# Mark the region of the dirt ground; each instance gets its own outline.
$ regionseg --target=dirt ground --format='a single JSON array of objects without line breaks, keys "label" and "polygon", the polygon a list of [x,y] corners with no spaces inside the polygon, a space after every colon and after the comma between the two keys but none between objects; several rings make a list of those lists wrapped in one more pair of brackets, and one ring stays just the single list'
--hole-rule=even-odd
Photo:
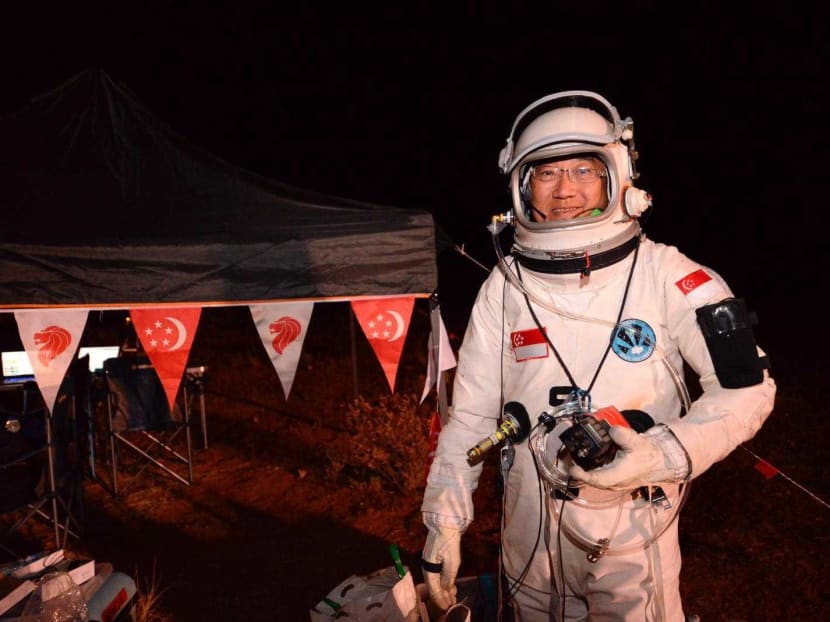
[{"label": "dirt ground", "polygon": [[[92,478],[86,478],[81,537],[68,542],[71,552],[100,559],[135,577],[142,591],[160,597],[147,619],[167,621],[239,620],[254,621],[308,621],[310,609],[343,579],[392,565],[388,544],[396,543],[417,584],[422,580],[416,560],[426,535],[418,513],[433,396],[418,406],[424,380],[428,321],[426,300],[418,300],[393,397],[385,383],[380,368],[357,326],[350,324],[347,304],[317,304],[291,396],[286,399],[245,308],[205,309],[189,364],[209,367],[206,394],[208,448],[203,448],[198,424],[194,430],[195,468],[192,487],[149,471],[135,487],[116,498]],[[699,614],[703,621],[751,622],[830,619],[828,532],[830,473],[826,461],[830,425],[817,390],[828,371],[804,360],[788,339],[770,330],[759,337],[772,357],[780,392],[774,414],[758,436],[695,481],[679,522],[684,556],[682,587],[687,612]],[[462,577],[495,572],[498,547],[498,507],[493,460],[488,460],[477,498],[477,519],[463,539]],[[775,466],[781,473],[768,480],[755,469],[756,454]],[[23,545],[41,546],[49,532],[37,527]],[[463,333],[463,314],[447,320],[451,334]],[[101,457],[97,473],[105,481],[107,468]]]}]

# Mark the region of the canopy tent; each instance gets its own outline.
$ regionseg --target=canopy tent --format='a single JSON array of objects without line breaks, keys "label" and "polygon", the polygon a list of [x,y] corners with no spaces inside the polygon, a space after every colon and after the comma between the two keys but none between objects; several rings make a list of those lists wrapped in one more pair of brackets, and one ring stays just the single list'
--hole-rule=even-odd
[{"label": "canopy tent", "polygon": [[19,111],[0,119],[0,201],[5,226],[0,229],[0,308],[65,307],[125,307],[153,303],[239,304],[288,299],[330,299],[406,295],[427,296],[437,289],[436,231],[429,212],[357,202],[292,187],[242,169],[190,143],[149,112],[125,87],[117,84],[101,70],[88,70],[34,99]]}]

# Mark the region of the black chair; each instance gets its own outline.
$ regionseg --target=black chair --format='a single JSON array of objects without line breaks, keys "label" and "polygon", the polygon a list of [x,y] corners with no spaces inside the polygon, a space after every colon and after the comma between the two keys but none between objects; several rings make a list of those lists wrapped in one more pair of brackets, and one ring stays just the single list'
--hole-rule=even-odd
[{"label": "black chair", "polygon": [[[107,395],[107,426],[112,494],[118,495],[134,484],[146,469],[154,467],[183,484],[192,485],[193,470],[190,407],[187,399],[183,408],[175,408],[172,414],[162,385],[147,355],[135,355],[109,359],[104,362],[104,373]],[[123,487],[119,484],[120,471],[130,471],[129,479]]]},{"label": "black chair", "polygon": [[82,489],[78,462],[75,429],[75,382],[70,374],[64,381],[59,392],[51,416],[46,409],[36,383],[32,381],[2,386],[2,398],[0,402],[0,503],[0,549],[15,558],[22,554],[16,547],[23,545],[20,538],[23,529],[33,519],[41,520],[54,528],[54,547],[65,547],[69,536],[78,537],[78,509],[82,507]]}]

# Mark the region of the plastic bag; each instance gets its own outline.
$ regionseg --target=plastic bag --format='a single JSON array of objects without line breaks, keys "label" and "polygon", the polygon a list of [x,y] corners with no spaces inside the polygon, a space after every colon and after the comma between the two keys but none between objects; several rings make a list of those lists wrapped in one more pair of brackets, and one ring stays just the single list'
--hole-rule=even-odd
[{"label": "plastic bag", "polygon": [[20,618],[20,622],[88,622],[88,609],[79,587],[74,581],[68,572],[49,572],[39,579],[36,587],[27,601]]},{"label": "plastic bag", "polygon": [[325,622],[332,619],[364,622],[417,622],[420,618],[418,600],[411,573],[404,567],[405,575],[400,577],[395,566],[390,566],[365,576],[353,575],[339,584],[310,611],[311,622]]}]

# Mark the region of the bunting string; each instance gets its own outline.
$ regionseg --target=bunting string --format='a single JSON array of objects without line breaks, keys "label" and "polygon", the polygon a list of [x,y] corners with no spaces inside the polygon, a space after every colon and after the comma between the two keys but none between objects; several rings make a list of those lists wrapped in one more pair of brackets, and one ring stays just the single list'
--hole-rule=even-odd
[{"label": "bunting string", "polygon": [[462,246],[454,245],[454,250],[488,273],[491,271],[490,269],[466,252],[464,244],[460,245]]},{"label": "bunting string", "polygon": [[822,499],[817,495],[795,480],[778,469],[743,445],[740,445],[741,448],[752,456],[761,463],[768,466],[774,470],[773,475],[777,474],[799,489],[825,507],[830,509],[830,504]]}]

